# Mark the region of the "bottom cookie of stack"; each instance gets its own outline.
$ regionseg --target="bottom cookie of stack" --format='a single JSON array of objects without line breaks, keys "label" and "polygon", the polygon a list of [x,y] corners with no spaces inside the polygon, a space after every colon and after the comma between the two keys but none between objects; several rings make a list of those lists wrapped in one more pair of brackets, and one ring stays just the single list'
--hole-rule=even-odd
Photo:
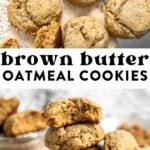
[{"label": "bottom cookie of stack", "polygon": [[97,125],[93,124],[76,124],[74,125],[68,126],[60,128],[49,128],[45,137],[45,144],[49,149],[54,150],[69,150],[71,149],[76,150],[85,149],[98,144],[104,137],[104,131],[100,125],[98,123]]}]

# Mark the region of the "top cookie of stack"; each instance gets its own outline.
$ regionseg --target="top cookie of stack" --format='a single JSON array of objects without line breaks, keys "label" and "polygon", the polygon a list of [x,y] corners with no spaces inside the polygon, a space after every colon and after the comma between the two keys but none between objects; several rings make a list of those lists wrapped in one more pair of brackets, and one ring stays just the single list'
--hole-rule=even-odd
[{"label": "top cookie of stack", "polygon": [[43,112],[43,116],[46,118],[48,125],[48,126],[56,128],[79,123],[94,123],[98,124],[101,121],[102,117],[102,110],[98,105],[91,101],[85,98],[81,98],[69,98],[67,99],[54,102],[48,104],[44,113]]}]

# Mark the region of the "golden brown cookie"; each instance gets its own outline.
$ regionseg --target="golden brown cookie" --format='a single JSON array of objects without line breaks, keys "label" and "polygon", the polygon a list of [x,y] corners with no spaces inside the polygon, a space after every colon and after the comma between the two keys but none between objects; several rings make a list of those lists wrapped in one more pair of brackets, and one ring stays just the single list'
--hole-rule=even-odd
[{"label": "golden brown cookie", "polygon": [[80,6],[84,6],[82,7],[87,6],[88,6],[96,2],[98,0],[68,0],[71,2],[76,5]]},{"label": "golden brown cookie", "polygon": [[16,136],[21,135],[23,134],[32,132],[41,130],[46,128],[46,123],[45,119],[44,119],[39,111],[31,110],[29,111],[23,112],[12,115],[5,121],[3,129],[4,131],[5,136],[9,136],[8,137],[12,136]]},{"label": "golden brown cookie", "polygon": [[123,130],[119,130],[117,131],[109,132],[109,133],[105,135],[104,140],[104,150],[140,150],[140,149],[136,141],[132,135],[128,132]]},{"label": "golden brown cookie", "polygon": [[135,138],[140,147],[143,147],[150,146],[150,131],[145,129],[139,125],[138,124],[136,125],[130,126],[126,124],[122,124],[120,128],[120,129],[125,130],[131,133]]},{"label": "golden brown cookie", "polygon": [[10,0],[10,2],[8,8],[8,13],[9,19],[12,25],[20,29],[21,30],[32,33],[36,33],[38,29],[44,25],[47,25],[51,23],[51,21],[57,21],[59,20],[62,13],[62,5],[60,0]]},{"label": "golden brown cookie", "polygon": [[63,44],[65,48],[106,48],[108,45],[109,40],[109,36],[107,32],[101,23],[101,21],[94,17],[90,16],[79,16],[81,17],[77,17],[73,18],[66,23],[64,27]]},{"label": "golden brown cookie", "polygon": [[56,150],[71,150],[69,149],[77,150],[84,149],[88,147],[90,147],[97,144],[98,143],[104,138],[104,132],[101,126],[100,125],[86,124],[75,124],[77,125],[68,126],[56,129],[57,128],[49,128],[45,137],[45,144],[49,149]]},{"label": "golden brown cookie", "polygon": [[150,1],[148,0],[109,0],[107,5],[106,8],[106,17],[105,15],[106,21],[106,27],[109,31],[111,33],[115,36],[118,37],[127,39],[130,38],[135,38],[140,37],[146,33],[150,30]]},{"label": "golden brown cookie", "polygon": [[38,48],[59,48],[61,44],[62,38],[62,33],[60,24],[56,22],[52,21],[50,25],[41,27],[38,31],[36,37],[35,41],[34,42],[35,47]]},{"label": "golden brown cookie", "polygon": [[74,124],[79,123],[99,123],[102,118],[102,109],[95,103],[86,98],[81,97],[77,97],[75,98],[70,98],[62,100],[59,100],[55,102],[50,102],[47,106],[44,113],[43,114],[44,117],[46,118],[48,126],[52,127],[56,127],[56,128]]},{"label": "golden brown cookie", "polygon": [[6,98],[0,97],[0,126],[2,126],[7,118],[11,115],[15,113],[16,113],[17,109],[19,105],[19,102],[17,98],[12,98],[8,99]]},{"label": "golden brown cookie", "polygon": [[0,48],[20,48],[19,42],[15,39],[13,38],[8,38],[6,39],[0,43]]}]

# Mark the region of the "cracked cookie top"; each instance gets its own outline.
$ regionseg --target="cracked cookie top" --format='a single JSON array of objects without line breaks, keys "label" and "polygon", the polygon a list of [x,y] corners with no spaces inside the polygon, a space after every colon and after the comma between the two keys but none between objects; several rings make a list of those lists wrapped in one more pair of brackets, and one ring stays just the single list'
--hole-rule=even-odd
[{"label": "cracked cookie top", "polygon": [[109,40],[109,36],[107,32],[101,23],[97,18],[90,16],[80,16],[82,17],[77,17],[73,18],[66,23],[64,27],[64,33],[63,38],[64,36],[63,43],[65,48],[106,48],[108,45]]},{"label": "cracked cookie top", "polygon": [[102,140],[103,140],[104,136],[104,131],[100,125],[86,124],[77,124],[75,125],[69,126],[56,129],[57,128],[49,128],[49,129],[45,137],[45,144],[49,149],[56,150],[68,150],[72,149],[75,150],[84,149],[92,146],[97,144],[98,143]]},{"label": "cracked cookie top", "polygon": [[7,118],[11,115],[15,113],[16,113],[17,110],[19,105],[19,100],[18,99],[14,97],[9,99],[2,97],[0,97],[0,126],[3,125]]},{"label": "cracked cookie top", "polygon": [[11,0],[8,7],[8,13],[9,19],[12,25],[13,25],[19,29],[24,31],[32,33],[36,33],[39,28],[44,25],[47,25],[51,23],[51,21],[57,21],[59,20],[62,13],[62,5],[60,0]]},{"label": "cracked cookie top", "polygon": [[106,7],[106,27],[114,36],[127,39],[130,38],[136,38],[141,36],[148,32],[150,29],[150,1],[148,0],[109,0]]}]

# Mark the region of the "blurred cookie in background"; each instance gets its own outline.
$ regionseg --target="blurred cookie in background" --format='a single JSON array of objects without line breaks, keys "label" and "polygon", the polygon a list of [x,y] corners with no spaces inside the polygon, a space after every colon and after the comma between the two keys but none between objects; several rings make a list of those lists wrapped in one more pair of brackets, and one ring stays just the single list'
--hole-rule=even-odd
[{"label": "blurred cookie in background", "polygon": [[132,126],[130,126],[126,123],[122,124],[120,127],[120,129],[125,130],[131,133],[135,138],[140,147],[143,147],[150,146],[150,130],[147,130],[141,126],[137,124]]},{"label": "blurred cookie in background", "polygon": [[30,110],[28,111],[17,113],[8,117],[4,124],[3,128],[4,134],[4,135],[9,137],[14,136],[16,136],[28,133],[42,130],[46,128],[46,122],[44,118],[42,117],[41,112],[34,110]]},{"label": "blurred cookie in background", "polygon": [[0,97],[0,127],[1,127],[9,116],[17,112],[17,111],[19,104],[19,100],[18,99],[14,97],[15,98],[8,98]]}]

